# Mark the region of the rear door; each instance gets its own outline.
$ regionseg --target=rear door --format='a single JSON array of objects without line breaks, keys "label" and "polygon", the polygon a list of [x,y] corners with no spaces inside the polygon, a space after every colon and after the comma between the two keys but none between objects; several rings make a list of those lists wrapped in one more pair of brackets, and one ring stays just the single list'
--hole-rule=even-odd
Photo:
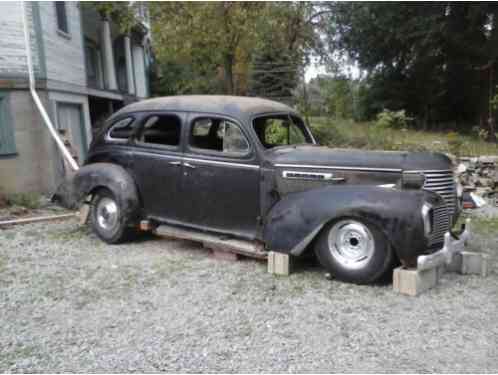
[{"label": "rear door", "polygon": [[196,226],[221,232],[225,232],[248,238],[254,238],[257,232],[260,212],[259,191],[260,167],[254,148],[242,126],[234,120],[209,114],[190,114],[189,119],[189,126],[186,132],[186,145],[183,166],[182,195],[189,206],[185,220]]},{"label": "rear door", "polygon": [[181,159],[182,155],[182,128],[185,118],[183,113],[159,113],[147,113],[140,121],[139,128],[134,142],[133,165],[133,170],[146,214],[150,216],[162,219],[177,220],[181,218],[183,205],[181,201],[180,189],[182,165]]}]

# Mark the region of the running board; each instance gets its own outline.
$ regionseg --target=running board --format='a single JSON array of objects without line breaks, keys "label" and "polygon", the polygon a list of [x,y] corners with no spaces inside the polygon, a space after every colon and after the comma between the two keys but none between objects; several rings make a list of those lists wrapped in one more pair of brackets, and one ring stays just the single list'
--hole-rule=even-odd
[{"label": "running board", "polygon": [[160,236],[168,237],[172,238],[189,240],[202,243],[204,247],[217,251],[223,251],[230,252],[249,257],[259,259],[267,259],[268,254],[264,249],[262,244],[257,242],[231,238],[225,238],[222,236],[205,232],[192,229],[181,228],[168,225],[160,225],[155,229],[155,233]]}]

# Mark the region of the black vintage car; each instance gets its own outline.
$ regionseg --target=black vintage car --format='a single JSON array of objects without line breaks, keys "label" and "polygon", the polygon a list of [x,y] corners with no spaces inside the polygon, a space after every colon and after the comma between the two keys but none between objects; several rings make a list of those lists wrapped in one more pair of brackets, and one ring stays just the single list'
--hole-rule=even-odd
[{"label": "black vintage car", "polygon": [[91,198],[90,222],[97,235],[107,243],[116,243],[124,240],[134,233],[141,220],[238,238],[259,243],[264,249],[299,256],[313,250],[322,265],[338,279],[360,283],[372,283],[400,261],[407,265],[415,265],[419,255],[432,253],[442,247],[444,234],[451,229],[459,209],[451,162],[445,155],[432,153],[378,152],[333,149],[317,145],[313,135],[295,110],[281,103],[257,98],[222,96],[178,96],[152,99],[128,105],[112,116],[92,143],[86,163],[72,180],[73,196],[79,201]]}]

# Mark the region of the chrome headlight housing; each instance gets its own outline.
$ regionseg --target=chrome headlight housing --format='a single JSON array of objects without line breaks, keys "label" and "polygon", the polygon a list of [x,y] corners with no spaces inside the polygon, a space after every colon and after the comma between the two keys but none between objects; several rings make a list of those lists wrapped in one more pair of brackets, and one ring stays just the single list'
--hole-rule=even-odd
[{"label": "chrome headlight housing", "polygon": [[424,186],[426,178],[423,172],[403,172],[401,182],[402,188],[407,189],[420,189]]},{"label": "chrome headlight housing", "polygon": [[427,237],[428,236],[432,233],[433,229],[433,206],[428,203],[424,203],[421,210],[421,214],[423,219],[424,227],[424,233]]}]

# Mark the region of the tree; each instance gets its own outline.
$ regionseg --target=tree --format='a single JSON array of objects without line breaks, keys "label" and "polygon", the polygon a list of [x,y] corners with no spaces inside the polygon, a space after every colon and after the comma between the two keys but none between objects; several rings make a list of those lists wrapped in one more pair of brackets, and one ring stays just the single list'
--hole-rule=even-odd
[{"label": "tree", "polygon": [[262,3],[240,2],[222,2],[216,3],[198,2],[194,3],[180,2],[150,3],[153,33],[153,46],[159,60],[173,61],[191,66],[195,70],[200,73],[209,71],[221,75],[224,86],[224,93],[229,94],[239,93],[241,89],[235,76],[237,69],[241,68],[246,51],[255,47],[257,30],[253,26],[266,5]]},{"label": "tree", "polygon": [[325,5],[332,11],[327,14],[326,31],[329,48],[358,62],[360,67],[368,71],[368,80],[371,88],[372,102],[378,102],[391,109],[407,109],[409,113],[417,117],[419,124],[431,125],[437,122],[452,122],[462,125],[478,121],[489,116],[489,101],[492,96],[495,77],[490,78],[496,67],[498,28],[497,6],[493,3],[460,3],[446,2],[417,5],[402,3],[335,3]]}]

